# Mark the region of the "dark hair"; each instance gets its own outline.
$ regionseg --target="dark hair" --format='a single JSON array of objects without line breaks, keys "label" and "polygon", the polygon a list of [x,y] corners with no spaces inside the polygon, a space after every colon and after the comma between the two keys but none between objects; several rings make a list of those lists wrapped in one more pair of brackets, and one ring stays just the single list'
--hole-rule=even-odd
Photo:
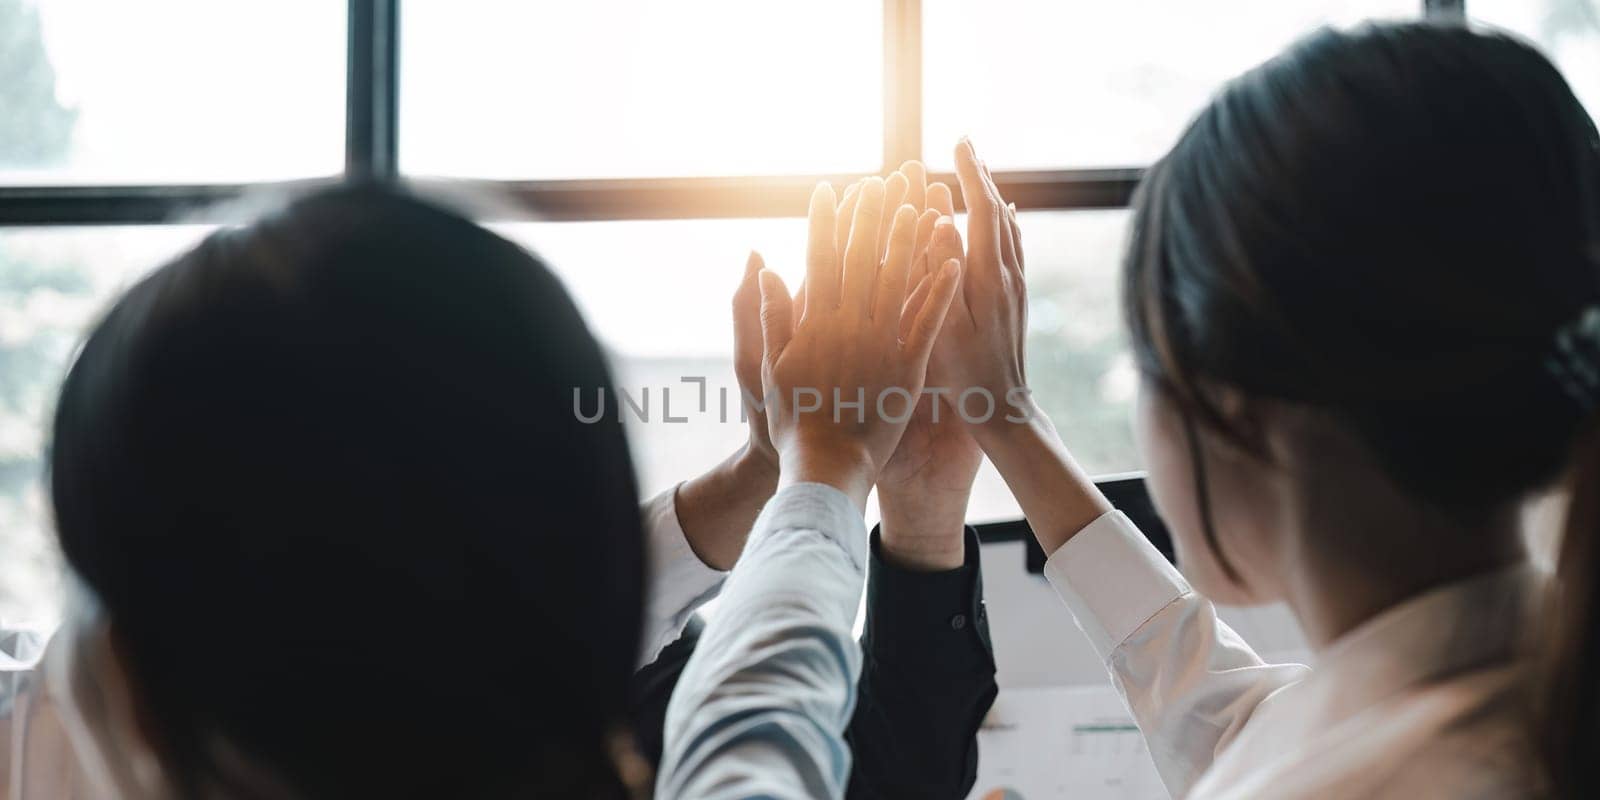
[{"label": "dark hair", "polygon": [[[1394,483],[1432,508],[1463,515],[1504,504],[1552,483],[1568,464],[1585,412],[1544,369],[1558,330],[1600,298],[1600,141],[1594,125],[1555,68],[1531,47],[1506,35],[1476,32],[1454,23],[1370,24],[1350,32],[1320,31],[1229,84],[1195,120],[1139,188],[1124,281],[1124,303],[1137,363],[1184,416],[1203,504],[1204,466],[1194,430],[1197,424],[1264,458],[1259,436],[1221,411],[1212,390],[1217,386],[1318,408],[1362,440]],[[1234,578],[1211,525],[1209,509],[1201,505],[1207,541]]]},{"label": "dark hair", "polygon": [[157,747],[186,793],[267,794],[217,756],[231,751],[308,797],[602,796],[620,789],[607,757],[607,736],[625,717],[626,690],[639,646],[643,590],[643,543],[633,474],[621,425],[580,423],[572,409],[573,390],[611,387],[603,354],[558,280],[534,256],[480,227],[396,190],[356,187],[320,191],[242,228],[220,231],[128,290],[91,334],[64,383],[55,422],[51,484],[61,543],[69,563],[100,599],[151,719]]}]

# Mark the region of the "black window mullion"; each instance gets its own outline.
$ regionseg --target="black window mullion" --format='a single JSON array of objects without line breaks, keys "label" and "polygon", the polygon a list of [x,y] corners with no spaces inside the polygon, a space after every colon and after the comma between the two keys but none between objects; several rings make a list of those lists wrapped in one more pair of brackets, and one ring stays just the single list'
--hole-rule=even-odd
[{"label": "black window mullion", "polygon": [[1423,16],[1433,18],[1446,18],[1465,19],[1465,0],[1423,0]]},{"label": "black window mullion", "polygon": [[346,178],[356,180],[363,179],[392,180],[398,175],[398,127],[397,123],[398,83],[398,0],[348,0],[347,88],[346,97]]}]

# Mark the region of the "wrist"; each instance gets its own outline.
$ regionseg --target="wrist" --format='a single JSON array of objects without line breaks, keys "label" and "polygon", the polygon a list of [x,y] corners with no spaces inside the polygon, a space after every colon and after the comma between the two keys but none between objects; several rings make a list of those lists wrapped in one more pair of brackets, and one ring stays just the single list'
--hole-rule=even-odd
[{"label": "wrist", "polygon": [[1055,428],[1047,413],[1029,395],[1025,401],[1007,406],[1005,413],[997,413],[984,423],[970,426],[972,436],[990,458],[994,458],[992,451],[1003,451],[1016,448],[1024,448],[1055,437]]},{"label": "wrist", "polygon": [[866,500],[876,476],[876,468],[865,445],[842,437],[837,439],[797,436],[794,442],[779,451],[779,487],[804,482],[825,484],[840,490],[850,497],[858,509],[864,511]]},{"label": "wrist", "polygon": [[883,556],[896,566],[917,571],[941,571],[959,568],[965,563],[965,513],[970,492],[954,493],[930,493],[913,497],[884,492],[880,486],[879,498],[880,518],[880,544]]},{"label": "wrist", "polygon": [[966,509],[970,498],[970,489],[957,492],[943,492],[935,490],[908,492],[886,488],[878,485],[878,503],[886,534],[891,532],[898,538],[930,538],[938,536],[958,539],[964,526]]},{"label": "wrist", "polygon": [[729,464],[729,472],[734,483],[752,496],[768,498],[776,491],[779,474],[779,466],[774,454],[760,451],[752,444],[747,444]]},{"label": "wrist", "polygon": [[988,426],[982,431],[974,430],[974,436],[1019,503],[1039,543],[1047,556],[1112,506],[1077,463],[1042,409],[1029,412],[1027,421]]}]

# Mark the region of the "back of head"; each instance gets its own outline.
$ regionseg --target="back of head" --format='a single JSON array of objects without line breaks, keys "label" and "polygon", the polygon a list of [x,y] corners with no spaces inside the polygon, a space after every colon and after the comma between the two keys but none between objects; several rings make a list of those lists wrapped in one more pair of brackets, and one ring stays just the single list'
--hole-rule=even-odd
[{"label": "back of head", "polygon": [[1450,24],[1408,23],[1319,32],[1230,84],[1192,124],[1170,155],[1154,168],[1139,198],[1124,294],[1140,366],[1205,421],[1233,432],[1199,387],[1208,383],[1323,409],[1362,438],[1394,481],[1430,505],[1466,511],[1506,501],[1552,481],[1564,463],[1582,412],[1543,371],[1556,331],[1600,298],[1600,145],[1595,128],[1554,67],[1523,42]]},{"label": "back of head", "polygon": [[[1251,451],[1262,448],[1213,398],[1216,386],[1315,409],[1361,442],[1390,482],[1421,507],[1462,518],[1514,503],[1562,476],[1593,404],[1551,373],[1558,337],[1600,300],[1600,135],[1556,69],[1530,46],[1507,36],[1424,22],[1319,32],[1233,82],[1202,112],[1140,190],[1123,294],[1140,368],[1190,417]],[[1600,744],[1600,692],[1552,698],[1546,704],[1576,711],[1571,719],[1552,723],[1552,740],[1590,752]],[[1595,650],[1588,607],[1596,565],[1569,561],[1569,605],[1557,641]],[[1558,780],[1571,787],[1575,775],[1557,766]],[[1599,466],[1594,485],[1579,491],[1600,492]],[[1580,758],[1566,764],[1593,771]]]},{"label": "back of head", "polygon": [[345,187],[305,197],[247,227],[220,231],[128,291],[93,332],[67,377],[58,408],[51,464],[53,497],[64,553],[104,607],[150,718],[158,750],[189,792],[221,786],[252,794],[217,754],[238,753],[305,796],[479,796],[534,792],[590,796],[610,780],[602,740],[624,714],[625,687],[637,651],[642,597],[642,543],[633,475],[620,425],[583,425],[570,410],[573,388],[610,386],[603,355],[559,282],[534,257],[474,224],[396,191]]}]

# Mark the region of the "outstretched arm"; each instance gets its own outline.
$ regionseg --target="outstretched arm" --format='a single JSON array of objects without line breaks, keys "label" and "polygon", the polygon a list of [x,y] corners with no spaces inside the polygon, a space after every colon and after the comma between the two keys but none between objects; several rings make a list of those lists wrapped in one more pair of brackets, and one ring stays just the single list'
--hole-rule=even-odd
[{"label": "outstretched arm", "polygon": [[[850,782],[850,798],[964,798],[976,780],[978,729],[996,694],[995,667],[983,604],[976,533],[963,523],[982,453],[954,409],[937,395],[925,394],[877,484],[882,523],[874,537],[866,622],[861,644],[865,658],[858,705],[848,734],[857,763]],[[942,184],[927,185],[923,165],[912,160],[890,178],[892,198],[903,187],[904,201],[919,213],[912,282],[921,285],[936,265],[963,258],[950,189]],[[948,378],[937,367],[942,351],[952,346],[952,327],[970,316],[958,290],[935,343],[926,386],[949,389]],[[907,306],[916,309],[924,298],[912,295]]]},{"label": "outstretched arm", "polygon": [[[968,796],[977,777],[976,734],[996,695],[995,665],[983,597],[977,533],[968,526],[956,543],[966,551],[963,563],[951,569],[922,570],[892,555],[881,530],[873,532],[870,545],[865,629],[861,638],[862,661],[855,710],[846,733],[852,764],[846,796],[850,800],[895,800],[908,797],[957,800]],[[692,622],[684,635],[635,676],[632,693],[634,733],[641,752],[654,767],[660,764],[665,708],[703,629]]]},{"label": "outstretched arm", "polygon": [[769,427],[780,458],[780,490],[758,520],[724,596],[722,610],[707,627],[702,647],[693,654],[669,706],[657,792],[660,797],[842,797],[851,764],[843,732],[853,709],[861,654],[848,633],[860,595],[867,543],[861,517],[870,487],[903,433],[905,422],[876,412],[877,400],[899,391],[915,396],[922,388],[929,351],[955,289],[956,263],[941,270],[905,341],[899,335],[916,220],[910,208],[893,209],[888,255],[879,270],[878,228],[883,215],[883,182],[873,179],[862,186],[841,265],[834,238],[835,196],[825,185],[813,196],[804,314],[796,322],[789,292],[775,274],[762,273],[764,354],[762,383],[777,403],[769,411]]},{"label": "outstretched arm", "polygon": [[908,797],[959,800],[969,794],[977,778],[977,733],[997,694],[996,671],[983,597],[977,531],[961,526],[955,540],[965,557],[955,568],[930,570],[915,567],[893,553],[886,527],[873,533],[865,629],[861,641],[864,659],[857,706],[847,734],[854,761],[847,797],[851,800],[895,800]]},{"label": "outstretched arm", "polygon": [[957,146],[958,175],[969,212],[967,291],[964,296],[973,313],[969,326],[959,327],[951,367],[963,385],[983,387],[1003,403],[1006,412],[972,428],[973,435],[1007,482],[1047,555],[1046,575],[1104,661],[1135,716],[1169,792],[1182,797],[1268,694],[1304,676],[1303,666],[1266,664],[1217,617],[1214,607],[1196,593],[1123,515],[1114,511],[1071,456],[1046,415],[1032,400],[1026,385],[1024,349],[1027,303],[1021,236],[1014,209],[1005,204],[987,168],[977,158],[968,141]]},{"label": "outstretched arm", "polygon": [[762,342],[758,277],[764,263],[752,252],[733,300],[735,367],[744,417],[749,427],[749,439],[744,446],[704,474],[694,477],[648,501],[642,510],[648,538],[650,589],[639,665],[651,664],[666,647],[678,639],[695,610],[720,592],[724,579],[745,546],[746,537],[764,505],[772,496],[777,484],[777,455],[771,443],[761,399],[761,362]]}]

